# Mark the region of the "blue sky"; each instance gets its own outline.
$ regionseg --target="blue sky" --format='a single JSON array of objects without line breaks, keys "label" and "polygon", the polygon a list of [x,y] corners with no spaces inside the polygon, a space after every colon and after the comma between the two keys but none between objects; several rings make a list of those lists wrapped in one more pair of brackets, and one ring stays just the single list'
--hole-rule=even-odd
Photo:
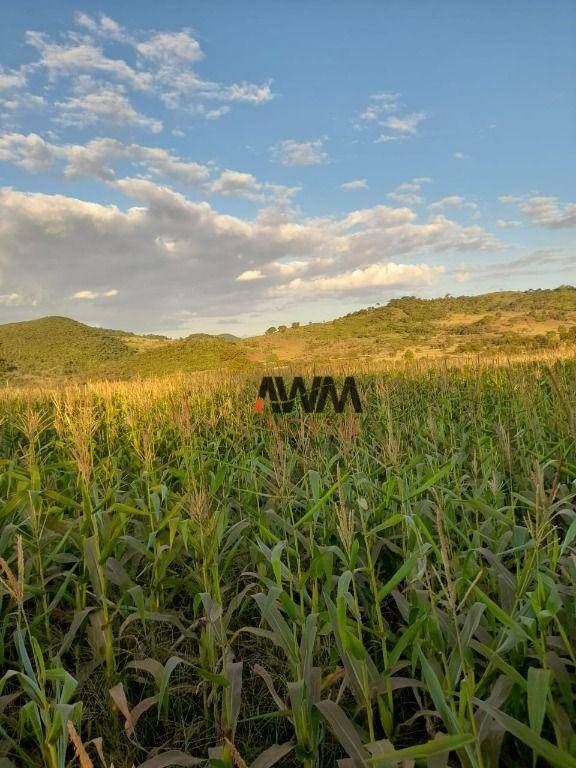
[{"label": "blue sky", "polygon": [[0,322],[62,313],[93,324],[181,335],[195,331],[253,333],[273,324],[329,318],[403,294],[425,296],[545,287],[575,282],[576,91],[573,82],[576,60],[576,6],[570,2],[263,2],[75,3],[50,0],[44,3],[18,2],[4,9],[0,36]]}]

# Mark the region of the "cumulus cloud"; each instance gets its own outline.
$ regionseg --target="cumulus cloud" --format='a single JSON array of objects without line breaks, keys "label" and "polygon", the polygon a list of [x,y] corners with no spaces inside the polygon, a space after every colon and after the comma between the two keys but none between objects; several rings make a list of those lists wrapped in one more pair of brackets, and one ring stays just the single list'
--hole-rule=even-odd
[{"label": "cumulus cloud", "polygon": [[261,203],[272,203],[277,207],[288,206],[300,187],[291,187],[260,181],[252,174],[229,169],[224,170],[214,179],[214,165],[185,160],[163,148],[124,143],[116,139],[106,137],[91,140],[84,145],[70,144],[58,144],[50,142],[36,134],[0,133],[0,161],[10,162],[36,174],[57,167],[65,179],[72,181],[85,177],[91,177],[109,185],[116,180],[115,166],[119,163],[129,164],[135,168],[155,177],[166,179],[186,187],[194,188],[207,195],[241,198]]},{"label": "cumulus cloud", "polygon": [[[36,78],[44,75],[50,86],[58,84],[58,90],[65,92],[51,106],[52,118],[61,124],[82,127],[103,122],[114,125],[134,125],[156,133],[162,131],[162,121],[158,118],[143,114],[132,103],[132,91],[144,93],[149,97],[159,99],[158,107],[186,110],[188,114],[214,121],[229,111],[233,103],[260,104],[273,99],[270,80],[260,83],[244,81],[225,83],[202,78],[195,68],[205,59],[200,45],[189,28],[172,31],[129,31],[103,13],[97,17],[78,11],[73,19],[80,32],[70,29],[55,40],[45,33],[33,30],[26,33],[26,41],[36,52],[37,58],[17,70],[0,70],[0,90],[22,88],[27,84],[27,72],[34,72]],[[26,99],[13,97],[7,107],[15,111],[33,103],[38,105],[42,95],[29,93]],[[119,58],[117,43],[122,43],[128,55]],[[208,106],[215,101],[222,102],[222,106]]]},{"label": "cumulus cloud", "polygon": [[7,133],[0,136],[0,160],[9,162],[21,167],[30,172],[39,172],[49,169],[53,164],[55,156],[53,147],[36,134],[23,135],[16,133]]},{"label": "cumulus cloud", "polygon": [[160,133],[164,128],[161,120],[149,117],[139,112],[134,108],[126,94],[125,88],[121,85],[105,84],[98,83],[90,77],[79,78],[74,89],[74,95],[55,103],[59,112],[57,120],[61,125],[83,127],[104,123],[118,126],[131,125],[142,127],[156,133]]},{"label": "cumulus cloud", "polygon": [[213,170],[210,165],[184,160],[166,149],[135,144],[125,144],[113,138],[95,138],[84,145],[50,143],[36,134],[0,133],[0,160],[13,163],[31,172],[47,171],[60,161],[63,165],[63,174],[66,179],[73,180],[86,176],[109,182],[115,179],[114,165],[119,162],[129,163],[159,177],[164,177],[188,187],[200,187],[208,193],[262,200],[268,197],[288,198],[298,189],[258,182],[253,175],[230,170],[224,171],[217,180],[207,185]]},{"label": "cumulus cloud", "polygon": [[576,227],[576,203],[561,204],[557,197],[551,196],[528,195],[519,197],[513,196],[500,196],[500,202],[516,204],[519,210],[534,224],[551,229],[571,228]]},{"label": "cumulus cloud", "polygon": [[429,205],[430,210],[444,210],[447,208],[463,208],[475,211],[477,210],[478,206],[474,201],[467,201],[464,197],[457,195],[449,195],[451,196],[446,196],[434,202]]},{"label": "cumulus cloud", "polygon": [[224,196],[231,196],[242,197],[253,200],[261,199],[263,186],[252,174],[235,171],[227,169],[213,183],[211,188],[214,193]]},{"label": "cumulus cloud", "polygon": [[288,203],[293,195],[298,191],[299,187],[287,187],[258,181],[255,176],[249,173],[226,169],[209,186],[207,192],[225,197],[235,197],[255,201],[275,200],[279,203]]},{"label": "cumulus cloud", "polygon": [[0,105],[4,110],[9,110],[13,113],[21,112],[25,112],[33,110],[37,111],[46,105],[46,101],[43,96],[39,96],[24,92],[18,92],[16,93],[11,93],[9,98],[3,98]]},{"label": "cumulus cloud", "polygon": [[190,30],[186,29],[178,32],[156,34],[147,40],[136,44],[136,49],[144,58],[170,67],[175,63],[191,63],[203,59],[204,55],[198,42],[192,36]]},{"label": "cumulus cloud", "polygon": [[63,176],[71,181],[87,175],[105,182],[115,179],[114,164],[121,161],[137,165],[158,176],[164,176],[186,186],[196,186],[201,182],[207,181],[211,173],[209,166],[190,161],[184,161],[176,155],[162,148],[123,143],[113,138],[100,138],[91,140],[86,145],[66,144],[57,144],[47,141],[38,135],[33,133],[26,135],[14,133],[0,134],[0,159],[20,166],[31,172],[39,172],[47,170],[59,162],[63,162]]},{"label": "cumulus cloud", "polygon": [[400,185],[394,190],[387,194],[387,198],[396,202],[406,205],[414,205],[422,203],[424,199],[420,193],[423,185],[431,181],[430,177],[418,177],[409,182],[404,183]]},{"label": "cumulus cloud", "polygon": [[[20,192],[6,187],[0,191],[0,270],[7,292],[30,295],[46,313],[65,312],[67,300],[74,302],[76,316],[110,325],[148,329],[174,328],[175,318],[192,311],[208,316],[270,310],[271,302],[305,300],[317,290],[323,295],[363,295],[363,291],[399,287],[416,290],[441,276],[436,265],[427,263],[435,254],[494,251],[500,244],[481,227],[465,227],[440,215],[421,222],[410,209],[381,206],[353,211],[338,219],[296,218],[287,214],[246,219],[219,213],[208,202],[194,202],[176,191],[144,179],[126,178],[111,182],[128,200],[128,207],[102,205],[65,196]],[[112,290],[118,291],[123,301],[107,301]],[[82,314],[82,306],[92,303],[89,317]]]},{"label": "cumulus cloud", "polygon": [[130,42],[130,37],[122,27],[114,20],[102,13],[96,18],[92,17],[86,13],[77,11],[74,15],[74,20],[76,25],[83,27],[96,37],[114,40],[120,42]]},{"label": "cumulus cloud", "polygon": [[0,66],[0,91],[25,87],[27,80],[25,70],[21,68],[17,70],[7,70]]},{"label": "cumulus cloud", "polygon": [[407,288],[411,289],[433,283],[444,271],[444,267],[440,266],[432,267],[426,264],[414,265],[389,262],[370,265],[364,268],[347,271],[331,276],[320,276],[309,279],[296,278],[288,283],[275,289],[277,294],[296,293],[300,295],[315,294],[329,294],[354,293],[360,290],[383,287],[396,289]]},{"label": "cumulus cloud", "polygon": [[368,188],[367,179],[356,179],[358,180],[353,180],[341,184],[339,188],[346,190],[351,190],[366,189]]},{"label": "cumulus cloud", "polygon": [[305,142],[299,142],[293,139],[282,140],[278,145],[275,145],[272,149],[273,154],[283,165],[290,166],[306,166],[322,164],[327,161],[327,155],[323,149],[323,139]]},{"label": "cumulus cloud", "polygon": [[47,36],[39,32],[29,31],[26,36],[27,42],[39,52],[39,59],[35,65],[45,69],[50,79],[54,80],[62,76],[72,76],[77,77],[79,73],[99,73],[142,90],[149,90],[152,85],[152,73],[136,70],[122,59],[113,59],[106,56],[100,47],[90,42],[73,40],[69,43],[63,44],[51,42]]}]

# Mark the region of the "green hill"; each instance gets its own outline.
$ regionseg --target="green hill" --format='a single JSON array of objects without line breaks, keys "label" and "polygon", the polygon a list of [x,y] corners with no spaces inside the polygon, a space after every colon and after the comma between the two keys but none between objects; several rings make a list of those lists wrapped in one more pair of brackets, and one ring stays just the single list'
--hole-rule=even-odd
[{"label": "green hill", "polygon": [[228,338],[211,336],[207,334],[194,334],[180,341],[157,335],[139,335],[123,331],[95,328],[65,317],[52,316],[35,320],[0,325],[0,378],[18,381],[60,379],[64,377],[90,378],[99,377],[123,378],[187,371],[225,368],[233,370],[243,369],[249,364],[244,352]]},{"label": "green hill", "polygon": [[136,354],[136,349],[125,341],[129,334],[91,327],[65,317],[52,316],[30,321],[0,325],[0,370],[14,377],[41,376],[61,376],[91,371],[110,361],[127,358]]},{"label": "green hill", "polygon": [[374,361],[415,356],[431,357],[482,353],[513,354],[546,350],[572,345],[576,342],[576,287],[562,286],[556,289],[519,292],[497,292],[477,296],[447,297],[429,300],[412,297],[393,299],[383,306],[370,307],[331,321],[292,328],[275,329],[262,337],[254,337],[243,342],[255,358],[270,363],[291,362],[295,360],[317,362],[351,359]]},{"label": "green hill", "polygon": [[251,363],[243,349],[235,343],[226,339],[205,334],[195,334],[184,339],[170,342],[101,367],[100,374],[107,377],[129,378],[135,376],[165,375],[182,371],[226,370],[237,371],[250,369]]},{"label": "green hill", "polygon": [[438,357],[477,354],[511,354],[573,348],[576,343],[576,287],[562,286],[553,290],[490,293],[477,296],[447,297],[428,300],[411,297],[396,298],[381,306],[370,307],[327,322],[270,330],[263,335],[241,340],[226,333],[215,336],[199,333],[180,340],[154,335],[139,335],[122,331],[94,328],[64,317],[50,317],[24,322],[0,325],[0,377],[5,380],[21,381],[69,378],[107,377],[116,378],[169,374],[178,371],[217,370],[245,370],[289,364],[324,363],[342,360],[376,364],[390,360],[418,357]]}]

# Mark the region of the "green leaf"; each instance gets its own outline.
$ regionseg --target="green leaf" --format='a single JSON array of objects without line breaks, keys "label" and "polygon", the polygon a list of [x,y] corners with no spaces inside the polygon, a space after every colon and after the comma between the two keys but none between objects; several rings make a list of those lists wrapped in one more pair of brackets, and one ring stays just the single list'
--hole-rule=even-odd
[{"label": "green leaf", "polygon": [[358,761],[360,765],[369,764],[370,755],[363,745],[360,737],[356,728],[339,705],[329,699],[316,703],[317,708],[328,723],[334,734],[346,752],[353,760]]},{"label": "green leaf", "polygon": [[378,591],[378,600],[381,601],[396,588],[396,586],[410,574],[416,564],[419,557],[418,553],[414,553],[396,572]]},{"label": "green leaf", "polygon": [[543,725],[546,708],[546,702],[550,686],[551,676],[550,670],[531,667],[528,672],[528,685],[527,690],[529,723],[531,728],[539,736]]},{"label": "green leaf", "polygon": [[576,758],[536,734],[530,727],[481,700],[473,698],[475,704],[490,715],[496,722],[542,757],[551,765],[560,768],[576,768]]},{"label": "green leaf", "polygon": [[[367,744],[366,747],[373,755],[370,765],[389,766],[395,766],[402,760],[425,760],[463,748],[473,743],[475,738],[473,734],[462,734],[460,735],[443,735],[426,743],[396,750],[387,746],[389,742],[375,742]],[[381,743],[383,748],[377,750]]]}]

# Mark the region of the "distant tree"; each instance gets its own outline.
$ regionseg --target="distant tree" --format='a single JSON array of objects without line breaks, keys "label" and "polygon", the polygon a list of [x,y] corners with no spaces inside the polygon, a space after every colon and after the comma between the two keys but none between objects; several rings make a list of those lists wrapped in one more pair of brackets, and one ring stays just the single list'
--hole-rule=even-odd
[{"label": "distant tree", "polygon": [[287,330],[287,326],[285,325],[279,325],[278,328],[278,332],[284,332]]},{"label": "distant tree", "polygon": [[277,332],[277,328],[273,326],[272,326],[268,328],[265,333],[267,335],[271,335]]},{"label": "distant tree", "polygon": [[300,323],[296,321],[291,323],[291,328],[295,329],[300,327]]}]

